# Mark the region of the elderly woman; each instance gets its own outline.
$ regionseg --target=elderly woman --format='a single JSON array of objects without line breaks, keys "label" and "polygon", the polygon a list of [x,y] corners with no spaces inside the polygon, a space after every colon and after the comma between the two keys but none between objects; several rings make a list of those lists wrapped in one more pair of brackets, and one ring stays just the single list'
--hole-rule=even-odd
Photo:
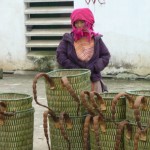
[{"label": "elderly woman", "polygon": [[71,33],[65,33],[57,49],[57,60],[60,66],[61,66],[66,69],[79,68],[86,68],[90,70],[91,70],[91,91],[95,91],[99,93],[106,91],[107,91],[107,87],[103,84],[101,75],[101,71],[108,65],[110,57],[110,54],[107,48],[101,38],[103,36],[99,34],[94,32],[93,27],[95,21],[92,12],[87,8],[79,8],[81,9],[76,9],[72,12],[71,17],[72,29]]}]

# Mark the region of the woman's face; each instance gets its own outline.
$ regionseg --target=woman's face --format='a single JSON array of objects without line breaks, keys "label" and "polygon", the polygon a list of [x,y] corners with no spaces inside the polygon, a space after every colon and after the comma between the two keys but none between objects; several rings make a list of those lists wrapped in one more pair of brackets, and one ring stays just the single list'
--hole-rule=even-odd
[{"label": "woman's face", "polygon": [[76,22],[75,20],[75,27],[78,28],[83,28],[85,24],[85,21],[81,20],[77,20]]}]

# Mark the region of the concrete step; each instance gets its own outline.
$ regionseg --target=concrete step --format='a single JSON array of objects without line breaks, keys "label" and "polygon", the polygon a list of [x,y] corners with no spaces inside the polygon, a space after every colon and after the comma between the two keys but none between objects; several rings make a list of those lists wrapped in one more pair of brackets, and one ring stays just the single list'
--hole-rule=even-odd
[{"label": "concrete step", "polygon": [[71,13],[73,9],[73,6],[60,6],[62,7],[58,6],[60,7],[32,7],[28,8],[25,10],[25,14],[58,14],[67,13]]},{"label": "concrete step", "polygon": [[25,0],[23,1],[28,3],[29,2],[35,3],[38,2],[73,2],[75,0]]},{"label": "concrete step", "polygon": [[60,41],[61,40],[30,40],[32,41],[28,41],[26,44],[26,47],[30,47],[30,48],[34,47],[35,48],[40,48],[38,47],[44,48],[49,47],[47,48],[52,47],[57,47],[59,45]]},{"label": "concrete step", "polygon": [[67,28],[63,29],[65,28],[61,29],[34,29],[31,31],[27,31],[25,35],[29,37],[32,36],[63,36],[64,33],[68,33],[72,30],[70,29],[65,29]]},{"label": "concrete step", "polygon": [[42,58],[48,56],[52,56],[56,55],[56,51],[44,51],[40,50],[42,51],[30,51],[27,53],[27,57],[31,57]]},{"label": "concrete step", "polygon": [[63,17],[59,18],[60,17],[56,18],[31,18],[25,21],[25,24],[28,25],[71,25],[71,22],[69,17]]}]

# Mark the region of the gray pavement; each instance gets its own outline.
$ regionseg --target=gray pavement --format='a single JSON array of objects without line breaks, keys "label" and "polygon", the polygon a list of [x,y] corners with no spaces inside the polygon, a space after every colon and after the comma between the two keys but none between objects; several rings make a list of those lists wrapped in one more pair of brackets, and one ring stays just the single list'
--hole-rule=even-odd
[{"label": "gray pavement", "polygon": [[[1,93],[5,92],[11,92],[24,93],[28,94],[33,95],[32,90],[32,83],[36,72],[35,72],[31,74],[5,74],[3,75],[3,79],[0,79],[0,91]],[[150,89],[150,80],[125,80],[110,78],[105,78],[104,81],[107,85],[110,92],[111,91],[123,92],[127,90],[144,89]],[[35,109],[34,131],[34,150],[48,150],[47,145],[44,134],[43,129],[43,117],[42,115],[45,108],[43,108],[36,104],[33,99],[33,106]],[[45,85],[43,80],[41,78],[37,84],[37,90],[38,100],[44,104],[46,104]]]}]

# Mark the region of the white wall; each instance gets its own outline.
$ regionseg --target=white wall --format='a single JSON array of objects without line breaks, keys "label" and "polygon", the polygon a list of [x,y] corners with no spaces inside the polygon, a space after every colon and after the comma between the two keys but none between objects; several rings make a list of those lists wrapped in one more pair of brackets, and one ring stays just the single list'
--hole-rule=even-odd
[{"label": "white wall", "polygon": [[26,55],[25,42],[25,38],[24,34],[25,34],[24,15],[24,1],[22,0],[0,0],[0,44],[0,68],[2,68],[5,70],[9,70],[24,69],[26,66]]},{"label": "white wall", "polygon": [[[116,72],[129,71],[143,75],[150,74],[150,58],[149,60],[150,54],[150,1],[148,0],[106,0],[106,5],[100,5],[97,0],[95,5],[91,2],[88,6],[85,2],[85,0],[75,0],[75,8],[86,7],[90,8],[94,14],[95,18],[95,30],[104,35],[103,39],[109,49],[112,56],[111,59],[111,63],[109,64],[113,67],[105,69],[109,72],[113,72],[112,71]],[[131,68],[126,70],[126,67]]]},{"label": "white wall", "polygon": [[[128,71],[139,74],[143,75],[150,74],[150,49],[150,0],[106,0],[106,5],[100,5],[97,0],[95,5],[92,4],[92,0],[88,6],[85,2],[85,0],[74,0],[75,8],[85,7],[89,7],[93,12],[96,20],[95,27],[95,31],[96,31],[104,35],[103,39],[109,49],[112,56],[110,64],[111,67],[107,67],[104,71],[109,72],[117,72]],[[0,26],[0,68],[3,68],[5,70],[13,70],[31,68],[26,59],[26,51],[25,46],[26,38],[25,40],[24,9],[24,0],[0,0],[0,17],[1,21]],[[128,67],[130,69],[125,69]]]}]

